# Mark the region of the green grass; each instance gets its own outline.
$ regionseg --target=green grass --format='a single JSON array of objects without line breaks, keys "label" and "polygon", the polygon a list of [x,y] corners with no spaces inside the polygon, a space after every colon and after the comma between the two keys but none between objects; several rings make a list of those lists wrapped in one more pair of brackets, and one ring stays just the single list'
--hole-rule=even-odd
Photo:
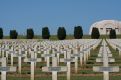
[{"label": "green grass", "polygon": [[[103,80],[103,76],[98,76],[92,77],[94,76],[87,76],[89,77],[85,76],[80,76],[76,77],[72,76],[71,79],[72,80]],[[30,80],[30,78],[20,78],[8,77],[9,80]],[[110,80],[120,80],[121,78],[121,76],[110,76]],[[52,80],[51,77],[44,77],[46,78],[41,77],[39,78],[35,78],[35,80]],[[58,80],[67,80],[66,77],[58,77]]]},{"label": "green grass", "polygon": [[[50,40],[58,40],[57,36],[55,35],[51,35]],[[91,36],[89,35],[85,35],[84,34],[83,39],[91,39]],[[101,34],[100,39],[105,38],[109,39],[109,36],[107,35],[102,35]],[[18,39],[26,39],[26,36],[22,35],[20,35],[19,34]],[[35,34],[34,39],[42,39],[42,36],[38,35],[36,35]],[[74,39],[73,35],[68,35],[67,34],[66,39]],[[4,39],[9,39],[9,36],[4,36]],[[121,39],[121,35],[116,35],[118,36],[116,37]]]},{"label": "green grass", "polygon": [[[72,80],[102,80],[102,77],[99,76],[93,77],[92,76],[86,77],[87,76],[83,77],[85,76],[81,77],[83,76],[77,77],[72,76],[71,79]],[[30,78],[20,78],[8,77],[9,80],[30,80]],[[40,78],[35,78],[35,80],[52,80],[51,77],[47,77],[43,78],[44,77]],[[58,77],[58,80],[67,80],[66,77]],[[115,80],[116,80],[116,79],[115,78]]]}]

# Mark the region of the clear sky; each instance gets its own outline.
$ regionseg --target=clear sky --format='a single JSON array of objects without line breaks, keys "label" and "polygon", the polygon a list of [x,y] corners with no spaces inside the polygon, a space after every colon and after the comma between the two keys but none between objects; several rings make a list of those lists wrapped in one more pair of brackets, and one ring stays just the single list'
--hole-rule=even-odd
[{"label": "clear sky", "polygon": [[0,27],[2,27],[4,31],[4,34],[7,35],[9,34],[9,30],[14,29],[16,29],[17,30],[19,34],[26,34],[26,29],[29,28],[33,28],[36,35],[37,34],[41,34],[42,27],[48,26],[51,34],[56,34],[57,32],[57,28],[63,26],[66,28],[67,34],[73,34],[73,32],[74,26],[79,25],[81,25],[85,34],[88,34],[90,26],[95,22],[98,21],[102,20],[107,19],[121,20],[121,0],[0,0]]}]

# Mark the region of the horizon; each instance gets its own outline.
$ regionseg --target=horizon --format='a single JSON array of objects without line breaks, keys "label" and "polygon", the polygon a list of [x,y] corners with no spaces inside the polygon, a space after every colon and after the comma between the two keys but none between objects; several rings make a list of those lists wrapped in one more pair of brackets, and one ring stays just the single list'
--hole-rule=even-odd
[{"label": "horizon", "polygon": [[121,4],[121,0],[116,0],[118,1],[112,0],[108,1],[102,0],[101,1],[97,0],[90,0],[92,1],[84,0],[63,0],[59,1],[55,0],[48,1],[50,0],[40,0],[42,1],[36,0],[18,0],[20,1],[14,0],[9,0],[11,1],[4,0],[0,0],[0,27],[2,27],[4,32],[4,35],[9,35],[9,31],[13,29],[17,30],[18,34],[23,35],[27,34],[26,33],[26,29],[29,28],[33,28],[35,34],[37,35],[41,35],[42,27],[48,26],[47,27],[49,28],[50,32],[50,34],[55,35],[56,35],[58,27],[65,27],[67,34],[73,34],[74,27],[80,25],[78,26],[82,26],[84,34],[89,34],[89,30],[91,25],[96,22],[98,21],[105,20],[116,20],[121,21],[121,11],[119,8],[121,7],[120,2]]}]

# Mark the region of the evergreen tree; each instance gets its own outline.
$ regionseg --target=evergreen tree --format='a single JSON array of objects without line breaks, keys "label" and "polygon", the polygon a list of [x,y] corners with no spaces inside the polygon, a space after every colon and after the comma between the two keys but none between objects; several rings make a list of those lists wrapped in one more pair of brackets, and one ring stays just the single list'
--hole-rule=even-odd
[{"label": "evergreen tree", "polygon": [[77,39],[81,39],[83,36],[83,31],[81,26],[76,26],[74,29],[74,38]]},{"label": "evergreen tree", "polygon": [[32,28],[28,28],[30,29],[27,29],[27,37],[26,35],[27,39],[33,39],[34,37],[34,32]]},{"label": "evergreen tree", "polygon": [[92,40],[93,39],[99,39],[100,35],[98,28],[93,27],[91,35]]},{"label": "evergreen tree", "polygon": [[17,39],[18,34],[16,30],[10,30],[10,39]]},{"label": "evergreen tree", "polygon": [[3,30],[4,29],[0,28],[0,39],[3,39]]},{"label": "evergreen tree", "polygon": [[112,39],[116,39],[116,31],[113,29],[110,30],[109,38]]},{"label": "evergreen tree", "polygon": [[50,37],[50,33],[48,27],[44,27],[43,29],[42,27],[42,38],[45,39],[49,39]]},{"label": "evergreen tree", "polygon": [[66,37],[66,31],[64,27],[59,27],[57,32],[57,36],[59,40],[64,40]]}]

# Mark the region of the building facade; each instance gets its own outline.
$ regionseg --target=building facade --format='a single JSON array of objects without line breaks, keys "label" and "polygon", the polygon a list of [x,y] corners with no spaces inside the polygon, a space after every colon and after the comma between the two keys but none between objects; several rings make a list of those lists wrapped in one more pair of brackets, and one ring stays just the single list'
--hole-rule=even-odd
[{"label": "building facade", "polygon": [[94,27],[98,28],[99,31],[101,35],[108,35],[109,34],[111,29],[115,29],[116,33],[117,34],[121,34],[121,21],[113,20],[104,20],[97,22],[91,25],[89,33],[90,35],[92,31],[93,26]]}]

